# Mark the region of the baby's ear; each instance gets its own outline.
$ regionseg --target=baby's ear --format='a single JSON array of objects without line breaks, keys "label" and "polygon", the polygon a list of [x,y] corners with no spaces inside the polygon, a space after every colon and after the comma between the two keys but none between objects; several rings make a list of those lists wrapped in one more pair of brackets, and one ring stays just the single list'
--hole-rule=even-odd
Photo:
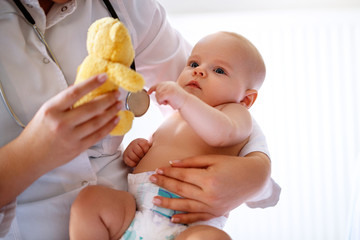
[{"label": "baby's ear", "polygon": [[254,89],[250,89],[246,90],[244,98],[239,102],[249,109],[254,103],[256,101],[258,93],[258,91]]}]

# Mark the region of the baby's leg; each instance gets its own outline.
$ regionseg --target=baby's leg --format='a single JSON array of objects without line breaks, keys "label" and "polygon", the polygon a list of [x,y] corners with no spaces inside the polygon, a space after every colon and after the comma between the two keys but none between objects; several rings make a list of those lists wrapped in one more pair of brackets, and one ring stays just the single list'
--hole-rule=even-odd
[{"label": "baby's leg", "polygon": [[77,197],[72,205],[70,217],[70,239],[74,240],[91,239],[119,239],[126,230],[134,218],[136,207],[134,197],[129,193],[124,191],[120,191],[101,186],[91,186],[82,190]]},{"label": "baby's leg", "polygon": [[192,226],[188,228],[180,234],[178,236],[175,240],[204,240],[202,239],[211,240],[231,240],[230,236],[223,231],[214,227],[205,225],[195,225],[197,226]]}]

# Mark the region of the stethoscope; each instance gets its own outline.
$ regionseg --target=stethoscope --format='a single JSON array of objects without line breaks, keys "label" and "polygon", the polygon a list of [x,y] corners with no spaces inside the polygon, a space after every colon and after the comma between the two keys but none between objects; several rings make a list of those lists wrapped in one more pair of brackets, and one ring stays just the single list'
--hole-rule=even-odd
[{"label": "stethoscope", "polygon": [[[134,117],[139,117],[146,113],[149,107],[150,99],[145,89],[134,93],[119,89],[123,96],[124,108],[132,112],[136,116]],[[25,18],[27,22],[31,25],[39,39],[45,46],[47,51],[51,58],[59,68],[62,71],[61,67],[55,56],[53,52],[46,41],[44,36],[38,28],[34,19],[21,2],[20,0],[13,0],[14,2]],[[0,94],[8,112],[14,120],[20,127],[25,128],[25,126],[19,118],[15,113],[10,104],[6,96],[2,85],[0,80]],[[113,18],[119,19],[114,9],[109,0],[102,0],[108,11]],[[131,67],[135,72],[136,69],[134,60]]]}]

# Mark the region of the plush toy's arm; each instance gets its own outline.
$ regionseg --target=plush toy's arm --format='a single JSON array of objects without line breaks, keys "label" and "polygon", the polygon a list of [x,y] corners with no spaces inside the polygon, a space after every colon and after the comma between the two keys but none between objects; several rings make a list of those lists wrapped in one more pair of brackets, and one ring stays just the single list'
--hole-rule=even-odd
[{"label": "plush toy's arm", "polygon": [[124,65],[117,63],[109,63],[107,71],[109,78],[112,81],[117,85],[128,91],[132,92],[136,92],[142,90],[144,86],[145,82],[142,76],[128,67]]},{"label": "plush toy's arm", "polygon": [[[142,90],[145,82],[142,76],[126,66],[118,63],[113,63],[109,62],[107,70],[108,78],[113,84],[118,86],[126,90],[126,91],[135,92]],[[114,135],[123,135],[130,130],[134,116],[132,112],[128,111],[120,111],[119,113],[120,121],[114,130],[109,134]]]},{"label": "plush toy's arm", "polygon": [[77,74],[75,82],[75,84],[84,81],[89,78],[98,74],[106,72],[107,66],[109,62],[108,61],[98,57],[94,55],[88,55],[78,67],[77,70]]},{"label": "plush toy's arm", "polygon": [[[77,74],[76,79],[74,84],[77,84],[86,80],[89,78],[102,73],[105,73],[107,68],[108,61],[105,60],[92,55],[88,55],[79,66],[77,70]],[[74,104],[74,107],[77,107],[87,102],[88,102],[98,96],[107,92],[112,91],[117,89],[117,86],[113,84],[109,81],[105,81],[107,82],[100,87],[92,91],[83,97],[78,101]]]}]

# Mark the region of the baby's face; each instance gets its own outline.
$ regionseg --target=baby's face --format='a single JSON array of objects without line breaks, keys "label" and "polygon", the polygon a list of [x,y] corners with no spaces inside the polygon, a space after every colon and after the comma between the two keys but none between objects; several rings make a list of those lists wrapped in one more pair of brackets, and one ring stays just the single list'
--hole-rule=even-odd
[{"label": "baby's face", "polygon": [[217,106],[221,104],[232,102],[240,102],[244,96],[245,92],[248,88],[247,83],[246,58],[244,49],[246,45],[242,44],[240,40],[233,36],[223,33],[217,33],[206,37],[199,41],[195,46],[189,58],[186,66],[178,78],[178,84],[190,93],[198,97],[211,106]]}]

